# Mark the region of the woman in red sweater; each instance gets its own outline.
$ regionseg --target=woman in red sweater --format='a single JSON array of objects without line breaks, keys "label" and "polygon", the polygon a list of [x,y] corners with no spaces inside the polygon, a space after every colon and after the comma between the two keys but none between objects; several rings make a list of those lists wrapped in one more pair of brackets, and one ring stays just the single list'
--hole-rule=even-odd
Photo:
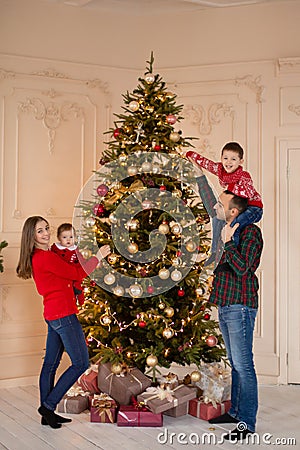
[{"label": "woman in red sweater", "polygon": [[[49,425],[53,428],[60,428],[62,423],[72,421],[58,415],[54,412],[59,402],[76,380],[89,367],[89,357],[84,335],[76,314],[78,313],[73,287],[73,281],[80,281],[95,269],[101,260],[111,252],[109,246],[105,245],[100,248],[97,254],[78,267],[63,261],[56,253],[49,251],[50,235],[50,229],[48,221],[39,216],[32,216],[25,221],[22,232],[19,262],[17,268],[17,276],[26,280],[33,277],[38,293],[43,296],[44,310],[44,316],[48,329],[45,356],[39,380],[41,405],[38,410],[42,417],[42,425]],[[55,384],[55,375],[65,349],[72,363]]]}]

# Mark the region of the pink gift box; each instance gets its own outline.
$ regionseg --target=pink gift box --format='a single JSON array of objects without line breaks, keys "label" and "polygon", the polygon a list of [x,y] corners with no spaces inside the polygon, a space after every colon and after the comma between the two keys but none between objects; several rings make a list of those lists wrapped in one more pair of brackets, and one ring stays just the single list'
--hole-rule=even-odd
[{"label": "pink gift box", "polygon": [[217,403],[215,408],[212,403],[205,403],[198,399],[193,399],[189,401],[189,414],[195,417],[205,420],[209,420],[218,417],[223,414],[229,411],[231,404],[230,400],[221,403]]},{"label": "pink gift box", "polygon": [[161,413],[155,414],[145,409],[140,409],[135,406],[131,405],[125,406],[127,405],[121,405],[117,417],[117,426],[136,427],[161,427],[163,424],[163,418]]},{"label": "pink gift box", "polygon": [[110,423],[114,423],[116,420],[116,410],[117,406],[116,402],[112,399],[104,399],[102,400],[95,398],[91,400],[90,413],[90,422]]}]

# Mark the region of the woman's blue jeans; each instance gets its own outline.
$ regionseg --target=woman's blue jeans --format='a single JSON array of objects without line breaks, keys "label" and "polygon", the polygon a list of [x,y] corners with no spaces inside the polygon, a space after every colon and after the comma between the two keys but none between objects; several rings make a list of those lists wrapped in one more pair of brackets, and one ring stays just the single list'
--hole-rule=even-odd
[{"label": "woman's blue jeans", "polygon": [[[83,331],[76,314],[73,314],[56,320],[46,321],[48,327],[48,331],[45,356],[39,380],[41,404],[53,411],[56,409],[58,403],[78,378],[89,366],[89,357],[86,343]],[[65,349],[70,358],[72,363],[64,373],[59,378],[55,384],[55,375]]]},{"label": "woman's blue jeans", "polygon": [[252,351],[255,320],[257,314],[257,310],[240,304],[218,307],[219,325],[222,333],[232,370],[231,403],[229,414],[238,420],[246,423],[247,427],[250,431],[255,432],[256,418],[258,406],[258,395],[257,380]]}]

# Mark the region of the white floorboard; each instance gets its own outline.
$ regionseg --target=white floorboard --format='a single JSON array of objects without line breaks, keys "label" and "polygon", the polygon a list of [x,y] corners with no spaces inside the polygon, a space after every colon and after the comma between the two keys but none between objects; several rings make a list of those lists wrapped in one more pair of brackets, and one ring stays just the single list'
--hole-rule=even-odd
[{"label": "white floorboard", "polygon": [[[250,444],[241,443],[231,444],[227,442],[221,442],[221,434],[230,430],[235,426],[226,425],[222,427],[212,426],[207,422],[188,415],[178,418],[164,416],[164,424],[162,428],[135,428],[119,427],[115,424],[106,424],[90,423],[89,411],[76,415],[69,415],[73,419],[72,423],[63,425],[61,429],[54,430],[47,426],[41,426],[37,408],[39,403],[37,386],[30,385],[14,388],[0,389],[0,449],[15,450],[72,450],[76,449],[85,450],[97,449],[104,450],[160,450],[200,448],[204,450],[218,449],[225,450],[236,448],[244,448],[248,446],[252,449],[267,449],[279,447],[295,449],[300,449],[300,385],[284,386],[259,386],[259,409],[256,440]],[[211,441],[200,442],[204,439],[204,433],[212,433]],[[159,433],[165,433],[166,438],[158,440]],[[195,436],[199,437],[199,443],[195,442]],[[179,437],[180,433],[185,433],[184,437]]]}]

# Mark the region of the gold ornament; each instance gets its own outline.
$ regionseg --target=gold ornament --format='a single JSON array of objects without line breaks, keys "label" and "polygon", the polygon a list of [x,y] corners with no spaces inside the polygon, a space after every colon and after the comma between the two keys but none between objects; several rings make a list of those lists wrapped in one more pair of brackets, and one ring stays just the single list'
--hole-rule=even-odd
[{"label": "gold ornament", "polygon": [[180,224],[179,223],[175,223],[171,228],[172,233],[176,235],[177,235],[181,234],[182,230],[182,228]]},{"label": "gold ornament", "polygon": [[130,221],[129,219],[125,225],[125,228],[129,230],[130,231],[136,231],[139,227],[140,224],[138,219],[130,219]]},{"label": "gold ornament", "polygon": [[148,367],[153,367],[157,365],[158,363],[158,358],[154,355],[149,355],[146,359],[146,363]]},{"label": "gold ornament", "polygon": [[81,253],[84,258],[85,259],[86,259],[90,258],[92,254],[90,250],[88,249],[84,249],[80,251],[82,252]]},{"label": "gold ornament", "polygon": [[169,137],[172,142],[178,142],[180,139],[180,134],[177,132],[171,132]]},{"label": "gold ornament", "polygon": [[187,251],[192,252],[194,252],[196,250],[197,246],[195,242],[191,240],[186,243],[186,247]]},{"label": "gold ornament", "polygon": [[161,279],[164,280],[168,279],[170,275],[170,274],[169,270],[165,268],[164,268],[160,270],[158,274]]},{"label": "gold ornament", "polygon": [[107,258],[107,262],[110,264],[116,264],[116,263],[118,260],[118,255],[114,253],[112,253],[108,255]]},{"label": "gold ornament", "polygon": [[139,102],[133,100],[133,101],[130,102],[128,106],[129,106],[130,111],[135,112],[138,110],[140,105],[139,106]]},{"label": "gold ornament", "polygon": [[168,317],[172,317],[174,314],[174,309],[172,307],[168,306],[169,307],[166,307],[164,311],[167,316]]},{"label": "gold ornament", "polygon": [[182,278],[182,273],[177,269],[175,269],[171,274],[171,279],[176,282],[180,281]]},{"label": "gold ornament", "polygon": [[118,375],[122,373],[122,365],[119,363],[115,363],[111,365],[111,372],[116,375]]},{"label": "gold ornament", "polygon": [[135,242],[131,242],[128,246],[127,248],[129,252],[129,253],[134,254],[138,252],[138,246]]},{"label": "gold ornament", "polygon": [[143,293],[143,291],[142,286],[137,283],[131,285],[128,290],[129,294],[134,298],[140,298]]},{"label": "gold ornament", "polygon": [[138,168],[136,166],[132,165],[128,167],[127,172],[129,176],[135,176],[137,173],[138,172]]},{"label": "gold ornament", "polygon": [[174,335],[174,330],[170,328],[165,328],[163,331],[163,337],[167,339],[169,339],[173,337]]},{"label": "gold ornament", "polygon": [[158,306],[160,310],[161,309],[164,309],[165,307],[165,303],[161,302],[160,302]]},{"label": "gold ornament", "polygon": [[198,371],[193,371],[190,375],[191,380],[192,382],[196,382],[200,381],[201,377],[201,373]]},{"label": "gold ornament", "polygon": [[93,227],[95,225],[96,221],[94,217],[87,217],[85,220],[85,225],[88,227]]},{"label": "gold ornament", "polygon": [[142,164],[141,168],[143,172],[151,172],[152,168],[152,166],[151,162],[146,161],[143,163]]},{"label": "gold ornament", "polygon": [[127,156],[123,151],[119,156],[118,158],[121,163],[122,163],[126,162],[127,158]]},{"label": "gold ornament", "polygon": [[152,84],[155,80],[155,76],[152,74],[150,73],[145,76],[145,80],[147,84]]},{"label": "gold ornament", "polygon": [[169,230],[170,230],[169,226],[167,222],[163,222],[163,223],[159,225],[158,229],[161,234],[168,234]]},{"label": "gold ornament", "polygon": [[117,286],[113,289],[113,293],[118,296],[122,296],[124,295],[124,291],[125,292],[123,287],[118,285],[119,286]]}]

